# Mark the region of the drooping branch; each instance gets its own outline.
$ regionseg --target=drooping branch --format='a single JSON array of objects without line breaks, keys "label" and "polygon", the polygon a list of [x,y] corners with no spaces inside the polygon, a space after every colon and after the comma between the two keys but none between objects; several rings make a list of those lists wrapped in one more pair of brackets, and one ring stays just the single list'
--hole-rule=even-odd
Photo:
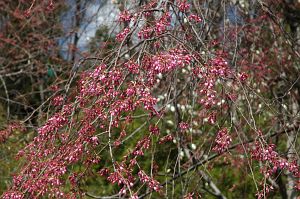
[{"label": "drooping branch", "polygon": [[[256,139],[251,139],[242,143],[237,143],[229,147],[228,150],[221,153],[217,153],[212,155],[205,159],[200,161],[195,164],[194,164],[184,171],[176,175],[167,181],[161,184],[161,186],[164,186],[181,177],[182,177],[187,174],[201,166],[221,156],[231,150],[233,150],[242,145],[253,143]],[[287,127],[287,129],[282,130],[278,132],[275,132],[269,135],[265,135],[264,138],[266,139],[274,137],[279,136],[286,133],[290,133],[300,128],[300,124],[296,124],[291,127]],[[145,197],[151,193],[153,191],[150,191],[146,193],[139,196],[140,199]]]}]

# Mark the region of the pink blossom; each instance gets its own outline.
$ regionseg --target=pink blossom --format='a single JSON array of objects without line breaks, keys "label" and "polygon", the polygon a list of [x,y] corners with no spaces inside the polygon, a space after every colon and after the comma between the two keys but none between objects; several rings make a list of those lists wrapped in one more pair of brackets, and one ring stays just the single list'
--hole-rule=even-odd
[{"label": "pink blossom", "polygon": [[[153,32],[153,28],[149,27],[146,27],[142,28],[138,34],[138,37],[141,39],[149,39],[151,35]],[[158,32],[162,32],[163,31],[163,27],[161,27],[157,29]],[[161,24],[158,25],[161,26]]]},{"label": "pink blossom", "polygon": [[215,146],[213,147],[213,151],[215,151],[219,153],[223,153],[226,149],[227,150],[230,145],[232,141],[231,137],[230,137],[227,129],[226,128],[222,128],[224,129],[219,130],[217,136],[215,140]]},{"label": "pink blossom", "polygon": [[191,14],[188,18],[190,19],[188,20],[194,21],[198,23],[202,22],[202,21],[201,17],[198,16],[194,14]]},{"label": "pink blossom", "polygon": [[190,4],[188,4],[186,0],[182,0],[180,1],[178,6],[180,11],[183,12],[185,12],[189,10],[190,8]]},{"label": "pink blossom", "polygon": [[117,41],[122,42],[127,36],[131,30],[129,29],[131,28],[125,28],[123,31],[118,34],[117,33],[116,39]]},{"label": "pink blossom", "polygon": [[153,135],[159,135],[160,131],[158,127],[156,126],[149,125],[151,126],[149,126],[149,130],[152,136]]},{"label": "pink blossom", "polygon": [[180,122],[179,127],[182,132],[186,131],[189,127],[189,124],[185,122]]},{"label": "pink blossom", "polygon": [[160,186],[159,182],[148,176],[145,172],[141,170],[141,171],[138,172],[138,175],[141,182],[148,184],[149,188],[153,189],[154,191],[158,191],[160,190]]},{"label": "pink blossom", "polygon": [[119,18],[119,22],[130,22],[132,17],[130,13],[126,10],[124,11],[121,13],[120,12]]},{"label": "pink blossom", "polygon": [[167,135],[165,136],[161,138],[160,137],[159,144],[162,144],[166,142],[171,141],[174,139],[172,135]]},{"label": "pink blossom", "polygon": [[239,76],[239,78],[241,82],[245,82],[248,78],[248,74],[247,74],[243,72],[243,74],[242,72]]}]

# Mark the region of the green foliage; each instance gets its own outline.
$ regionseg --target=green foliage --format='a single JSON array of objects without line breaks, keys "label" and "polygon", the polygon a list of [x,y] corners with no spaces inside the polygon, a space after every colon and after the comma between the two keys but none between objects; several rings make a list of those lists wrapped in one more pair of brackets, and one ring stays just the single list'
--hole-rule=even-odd
[{"label": "green foliage", "polygon": [[32,140],[32,132],[26,132],[14,131],[10,137],[5,141],[4,142],[0,142],[0,174],[1,178],[0,183],[0,195],[11,185],[13,174],[17,172],[19,168],[19,165],[23,165],[23,161],[19,160],[17,162],[16,157],[16,155],[19,151],[20,150],[24,148],[28,142],[28,140]]}]

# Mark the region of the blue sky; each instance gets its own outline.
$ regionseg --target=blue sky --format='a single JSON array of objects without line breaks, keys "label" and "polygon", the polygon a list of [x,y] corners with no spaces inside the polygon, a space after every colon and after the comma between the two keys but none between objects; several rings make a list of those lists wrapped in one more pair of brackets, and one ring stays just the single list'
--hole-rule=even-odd
[{"label": "blue sky", "polygon": [[[94,37],[96,31],[100,26],[104,25],[111,26],[113,30],[113,25],[116,20],[118,16],[119,12],[118,8],[110,1],[106,0],[94,0],[89,2],[86,6],[85,15],[84,19],[78,32],[79,36],[78,47],[81,52],[88,49],[88,45],[92,37]],[[58,39],[59,45],[61,46],[61,50],[62,56],[66,59],[68,59],[68,44],[73,42],[74,38],[74,34],[69,34],[75,24],[74,19],[76,7],[75,0],[68,0],[69,8],[67,12],[63,13],[61,17],[61,21],[63,25],[64,31],[66,36]]]}]

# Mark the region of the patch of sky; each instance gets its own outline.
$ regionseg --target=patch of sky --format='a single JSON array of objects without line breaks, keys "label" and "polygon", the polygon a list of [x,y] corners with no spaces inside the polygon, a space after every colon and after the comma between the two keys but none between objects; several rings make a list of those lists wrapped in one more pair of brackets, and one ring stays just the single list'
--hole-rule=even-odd
[{"label": "patch of sky", "polygon": [[[81,52],[88,50],[89,42],[94,36],[96,32],[99,27],[105,25],[112,28],[114,22],[116,21],[119,13],[119,9],[110,1],[106,0],[93,0],[91,1],[82,1],[81,7],[82,13],[81,13],[83,17],[80,23],[80,26],[78,32],[79,39],[77,45],[78,51]],[[61,54],[64,59],[69,60],[70,58],[70,44],[73,44],[74,39],[75,35],[75,22],[76,4],[76,0],[67,0],[68,10],[61,15],[61,21],[65,35],[66,36],[58,38],[58,43],[61,49]]]}]

